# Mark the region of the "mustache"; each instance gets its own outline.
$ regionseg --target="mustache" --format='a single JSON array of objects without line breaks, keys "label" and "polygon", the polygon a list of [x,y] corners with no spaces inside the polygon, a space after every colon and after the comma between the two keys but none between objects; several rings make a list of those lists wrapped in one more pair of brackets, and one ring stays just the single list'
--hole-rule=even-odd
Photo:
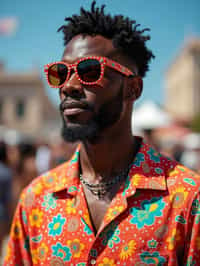
[{"label": "mustache", "polygon": [[90,103],[85,100],[80,100],[78,101],[73,99],[67,98],[69,99],[65,99],[60,103],[59,108],[62,113],[65,109],[72,108],[79,108],[84,109],[90,111],[94,111],[94,105]]}]

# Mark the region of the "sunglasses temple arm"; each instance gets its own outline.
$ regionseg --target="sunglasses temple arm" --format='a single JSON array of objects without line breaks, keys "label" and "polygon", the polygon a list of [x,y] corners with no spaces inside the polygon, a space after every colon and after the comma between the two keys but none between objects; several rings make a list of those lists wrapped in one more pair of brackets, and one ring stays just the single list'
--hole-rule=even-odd
[{"label": "sunglasses temple arm", "polygon": [[106,60],[106,65],[115,70],[119,71],[119,72],[124,74],[124,75],[132,77],[135,76],[135,73],[131,71],[127,68],[118,64],[111,60]]}]

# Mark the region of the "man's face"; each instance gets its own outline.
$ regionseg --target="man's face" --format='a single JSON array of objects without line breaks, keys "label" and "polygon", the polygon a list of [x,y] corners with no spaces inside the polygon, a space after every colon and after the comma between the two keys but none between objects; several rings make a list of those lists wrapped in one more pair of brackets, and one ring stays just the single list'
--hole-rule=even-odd
[{"label": "man's face", "polygon": [[[96,143],[105,129],[111,127],[120,120],[123,108],[123,90],[124,76],[116,71],[106,67],[104,77],[99,85],[82,85],[73,72],[72,72],[69,80],[60,90],[60,98],[61,100],[60,109],[63,121],[62,135],[66,141],[74,142],[79,140],[84,141],[92,141]],[[78,35],[69,42],[64,52],[62,60],[69,64],[74,63],[79,59],[88,56],[105,56],[117,61],[120,63],[120,58],[119,54],[113,46],[111,41],[101,36],[94,36],[96,37]]]}]

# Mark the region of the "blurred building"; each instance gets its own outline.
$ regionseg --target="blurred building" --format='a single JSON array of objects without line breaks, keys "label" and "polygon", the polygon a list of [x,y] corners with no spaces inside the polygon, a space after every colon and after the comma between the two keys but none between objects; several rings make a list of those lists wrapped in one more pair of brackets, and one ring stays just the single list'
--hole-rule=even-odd
[{"label": "blurred building", "polygon": [[0,62],[0,124],[4,126],[9,129],[14,129],[23,134],[27,136],[34,137],[44,136],[55,130],[60,130],[60,116],[58,111],[50,101],[47,95],[46,95],[44,86],[39,74],[36,70],[29,73],[9,73],[5,71],[4,65]]},{"label": "blurred building", "polygon": [[198,113],[200,113],[200,39],[191,39],[187,41],[174,60],[173,60],[166,73],[165,80],[165,104],[166,108],[170,113],[174,117],[183,121],[189,121]]}]

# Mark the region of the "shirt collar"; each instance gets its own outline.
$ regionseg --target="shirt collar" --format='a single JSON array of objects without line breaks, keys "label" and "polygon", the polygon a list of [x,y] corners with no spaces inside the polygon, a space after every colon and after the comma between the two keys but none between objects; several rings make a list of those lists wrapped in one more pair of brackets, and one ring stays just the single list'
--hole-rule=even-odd
[{"label": "shirt collar", "polygon": [[130,169],[129,174],[123,187],[123,196],[128,197],[135,193],[136,189],[141,189],[162,190],[167,190],[167,171],[165,170],[167,162],[165,157],[156,151],[152,146],[148,144],[143,140],[140,148],[134,160]]},{"label": "shirt collar", "polygon": [[[166,173],[164,166],[166,164],[163,160],[164,157],[155,150],[152,146],[148,144],[143,140],[140,148],[134,160],[130,169],[129,174],[125,183],[123,186],[123,196],[128,197],[134,194],[136,189],[167,190]],[[80,146],[79,144],[70,161],[61,165],[55,170],[50,171],[47,175],[55,175],[54,180],[50,189],[51,192],[58,192],[65,189],[68,193],[72,194],[76,194],[80,183],[79,176],[79,166]]]},{"label": "shirt collar", "polygon": [[77,191],[79,186],[80,181],[79,180],[79,163],[80,147],[80,143],[69,161],[61,165],[47,173],[47,175],[54,176],[54,181],[53,179],[52,185],[48,191],[51,192],[55,193],[63,190],[67,190],[68,193],[73,194],[71,195],[76,194]]}]

